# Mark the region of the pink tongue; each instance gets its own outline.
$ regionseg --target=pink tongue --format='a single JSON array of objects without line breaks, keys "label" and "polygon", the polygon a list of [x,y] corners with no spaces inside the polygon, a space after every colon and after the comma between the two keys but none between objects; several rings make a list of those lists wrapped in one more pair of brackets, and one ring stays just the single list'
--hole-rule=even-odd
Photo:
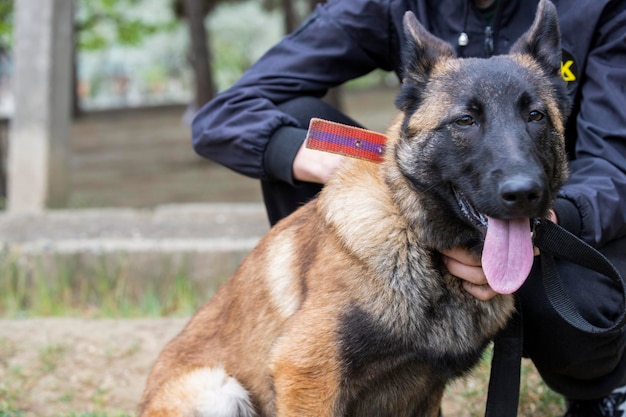
[{"label": "pink tongue", "polygon": [[533,245],[531,237],[530,222],[528,218],[505,220],[488,218],[488,226],[482,256],[482,265],[488,282],[492,289],[501,294],[509,294],[515,292],[524,282],[528,276],[533,263]]}]

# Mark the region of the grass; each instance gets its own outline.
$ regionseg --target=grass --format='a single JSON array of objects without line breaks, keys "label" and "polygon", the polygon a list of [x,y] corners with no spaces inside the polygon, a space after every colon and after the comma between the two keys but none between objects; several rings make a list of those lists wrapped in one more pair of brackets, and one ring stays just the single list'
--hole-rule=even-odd
[{"label": "grass", "polygon": [[5,254],[0,254],[0,317],[10,318],[40,316],[77,316],[94,318],[107,317],[145,317],[188,316],[209,296],[195,289],[184,268],[163,260],[163,268],[155,268],[160,271],[160,276],[141,279],[142,284],[137,284],[127,266],[128,262],[123,256],[116,260],[100,258],[86,267],[79,257],[57,257],[53,255],[47,259],[30,260],[28,265],[23,265],[18,258]]},{"label": "grass", "polygon": [[[541,379],[536,369],[530,360],[523,359],[521,367],[520,394],[518,412],[518,416],[531,417],[558,417],[563,415],[564,409],[564,400],[560,395],[550,389]],[[469,377],[454,383],[448,388],[447,395],[451,396],[454,402],[463,406],[462,416],[473,417],[480,417],[484,416],[488,383],[493,349],[489,348],[485,353],[479,365],[474,369]]]},{"label": "grass", "polygon": [[18,348],[14,343],[3,339],[0,342],[0,360],[3,366],[0,369],[2,372],[0,386],[0,417],[6,416],[17,417],[25,416],[25,412],[22,409],[22,393],[30,392],[37,381],[54,371],[56,366],[55,362],[62,353],[63,349],[58,346],[51,346],[39,352],[39,356],[37,361],[34,365],[34,370],[27,370],[18,365],[10,365],[9,358],[15,354]]},{"label": "grass", "polygon": [[[114,414],[103,412],[88,412],[84,413],[80,412],[72,412],[65,414],[58,414],[49,417],[133,417],[129,414],[124,413]],[[25,417],[26,415],[21,411],[3,410],[0,403],[0,417]]]}]

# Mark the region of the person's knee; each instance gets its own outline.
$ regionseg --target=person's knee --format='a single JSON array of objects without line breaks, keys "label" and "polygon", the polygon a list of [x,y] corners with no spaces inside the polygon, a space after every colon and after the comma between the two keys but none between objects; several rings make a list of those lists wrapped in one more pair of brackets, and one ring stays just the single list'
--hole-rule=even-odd
[{"label": "person's knee", "polygon": [[624,355],[625,337],[622,331],[610,337],[603,337],[605,343],[587,343],[596,347],[587,350],[577,349],[573,345],[567,352],[569,363],[561,363],[562,367],[555,367],[555,361],[545,361],[535,364],[543,379],[550,388],[570,399],[583,400],[590,400],[600,398],[607,395],[617,388],[626,385],[626,355]]},{"label": "person's knee", "polygon": [[[624,348],[626,345],[626,337],[622,331],[609,335],[604,335],[596,340],[585,343],[588,349],[570,349],[569,357],[571,363],[563,369],[559,370],[563,375],[574,379],[589,380],[601,378],[612,373],[618,369],[626,371],[625,367]],[[590,334],[589,338],[594,338]]]},{"label": "person's knee", "polygon": [[[527,281],[518,293],[524,321],[524,343],[525,355],[531,358],[544,379],[554,390],[572,398],[596,398],[606,394],[616,387],[626,384],[626,358],[624,354],[626,345],[626,328],[604,333],[589,333],[575,328],[564,320],[556,311],[548,300],[544,290],[539,262],[533,269]],[[584,318],[600,328],[610,328],[620,318],[624,310],[623,290],[608,278],[571,264],[559,262],[558,271],[564,282],[564,286],[577,309]],[[623,276],[626,272],[624,265],[624,251],[614,253],[603,251],[608,258],[612,260]],[[626,240],[622,239],[617,245],[623,245]]]}]

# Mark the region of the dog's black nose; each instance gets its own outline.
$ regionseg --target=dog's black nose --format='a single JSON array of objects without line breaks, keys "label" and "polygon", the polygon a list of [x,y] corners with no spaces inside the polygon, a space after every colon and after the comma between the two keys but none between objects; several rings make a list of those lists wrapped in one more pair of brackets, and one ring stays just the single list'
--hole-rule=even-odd
[{"label": "dog's black nose", "polygon": [[504,206],[507,210],[511,210],[521,215],[528,216],[533,215],[542,202],[543,188],[539,181],[531,177],[521,175],[517,175],[509,178],[502,181],[499,187],[499,195]]}]

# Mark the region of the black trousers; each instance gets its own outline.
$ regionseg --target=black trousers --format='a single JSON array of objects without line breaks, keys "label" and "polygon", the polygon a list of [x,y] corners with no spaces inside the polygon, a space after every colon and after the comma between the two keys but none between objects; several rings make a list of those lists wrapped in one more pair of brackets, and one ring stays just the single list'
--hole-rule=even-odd
[{"label": "black trousers", "polygon": [[[524,354],[531,358],[544,380],[552,389],[570,399],[579,400],[599,398],[608,394],[615,388],[626,384],[626,356],[623,351],[626,346],[626,328],[602,335],[585,333],[572,327],[557,314],[547,299],[543,287],[540,260],[537,256],[535,264],[527,281],[518,292],[524,322]],[[607,327],[614,321],[625,307],[620,292],[608,278],[570,263],[557,260],[557,270],[564,281],[569,294],[587,320],[596,326]],[[262,189],[265,203],[272,225],[315,196],[322,189],[320,184],[302,183],[293,185],[282,182],[262,181]],[[281,109],[298,120],[303,128],[307,127],[312,116],[347,124],[358,125],[355,121],[318,99],[305,96],[283,104]],[[622,276],[626,277],[626,237],[610,243],[600,250],[616,267]]]}]

